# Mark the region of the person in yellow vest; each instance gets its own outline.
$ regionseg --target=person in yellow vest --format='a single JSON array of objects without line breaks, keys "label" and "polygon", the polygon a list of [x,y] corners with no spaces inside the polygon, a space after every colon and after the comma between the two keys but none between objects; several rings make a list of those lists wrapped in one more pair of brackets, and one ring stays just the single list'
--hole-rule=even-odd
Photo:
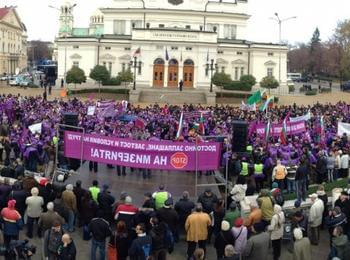
[{"label": "person in yellow vest", "polygon": [[258,192],[263,188],[265,176],[263,173],[263,167],[264,167],[262,163],[260,162],[258,162],[254,164],[254,175],[256,186],[257,193]]},{"label": "person in yellow vest", "polygon": [[98,195],[100,192],[100,188],[98,186],[98,181],[96,180],[94,180],[92,184],[93,186],[89,188],[89,190],[91,194],[94,201],[98,204],[98,199],[97,201]]},{"label": "person in yellow vest", "polygon": [[279,160],[277,160],[277,164],[274,168],[272,174],[272,180],[273,182],[277,182],[278,184],[279,189],[283,192],[285,186],[284,186],[286,175],[287,177],[287,170],[285,166],[281,164],[281,161]]},{"label": "person in yellow vest", "polygon": [[155,201],[155,206],[156,210],[157,210],[163,207],[165,202],[168,198],[171,198],[171,194],[165,190],[165,188],[163,184],[159,185],[159,190],[153,193],[152,196]]},{"label": "person in yellow vest", "polygon": [[249,169],[249,163],[244,161],[243,160],[241,164],[242,164],[240,175],[246,177],[248,177]]}]

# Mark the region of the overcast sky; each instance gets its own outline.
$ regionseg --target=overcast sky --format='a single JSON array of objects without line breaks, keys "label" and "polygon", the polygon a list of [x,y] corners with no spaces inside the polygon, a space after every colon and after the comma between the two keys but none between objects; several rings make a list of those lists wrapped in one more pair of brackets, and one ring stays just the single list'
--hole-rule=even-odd
[{"label": "overcast sky", "polygon": [[[278,42],[278,23],[270,19],[276,11],[282,19],[297,15],[297,18],[284,22],[282,26],[282,40],[292,43],[309,41],[316,26],[320,29],[322,40],[327,40],[331,37],[338,22],[349,17],[350,0],[335,0],[331,1],[325,0],[248,0],[249,4],[249,13],[251,17],[248,24],[248,32],[247,39],[262,42]],[[61,0],[0,0],[0,5],[16,5],[19,14],[22,20],[27,26],[29,39],[37,39],[53,41],[58,29],[58,11],[48,7],[50,4],[58,7],[65,1]],[[75,27],[88,27],[89,19],[90,15],[96,8],[104,6],[105,7],[111,6],[112,0],[70,0],[78,5],[74,8],[75,22]]]}]

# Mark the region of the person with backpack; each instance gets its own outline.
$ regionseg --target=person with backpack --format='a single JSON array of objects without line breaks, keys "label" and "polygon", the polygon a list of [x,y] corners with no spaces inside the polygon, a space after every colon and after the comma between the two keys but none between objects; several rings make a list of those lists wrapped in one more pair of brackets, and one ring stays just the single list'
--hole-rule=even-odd
[{"label": "person with backpack", "polygon": [[152,246],[152,237],[146,234],[146,229],[145,224],[141,223],[136,226],[135,230],[138,237],[134,239],[128,252],[130,259],[131,260],[146,260],[150,259],[151,250]]},{"label": "person with backpack", "polygon": [[278,188],[278,185],[275,181],[274,183],[273,181],[272,186],[271,194],[275,204],[277,204],[281,206],[282,207],[284,203],[284,198],[282,190]]},{"label": "person with backpack", "polygon": [[64,234],[63,230],[59,221],[55,220],[53,224],[52,228],[49,229],[45,231],[44,236],[44,256],[46,260],[54,260],[58,259],[58,249],[61,244],[63,234]]},{"label": "person with backpack", "polygon": [[88,226],[88,232],[92,234],[91,256],[91,260],[96,260],[96,251],[98,247],[99,249],[100,255],[100,259],[103,260],[105,259],[106,249],[106,239],[111,236],[112,233],[109,224],[106,220],[103,219],[103,214],[102,210],[97,212],[97,217],[92,219],[89,225]]},{"label": "person with backpack", "polygon": [[224,220],[221,223],[221,230],[217,235],[215,239],[214,246],[216,250],[217,258],[218,259],[222,259],[224,256],[225,246],[229,244],[233,245],[234,244],[234,240],[233,235],[230,228],[231,228],[230,224],[228,221]]},{"label": "person with backpack", "polygon": [[158,218],[154,217],[150,218],[150,222],[152,226],[152,228],[149,233],[152,239],[152,247],[151,251],[152,259],[155,260],[164,260],[166,259],[167,251],[167,246],[165,242],[166,238],[166,227],[164,223],[163,222],[159,222]]}]

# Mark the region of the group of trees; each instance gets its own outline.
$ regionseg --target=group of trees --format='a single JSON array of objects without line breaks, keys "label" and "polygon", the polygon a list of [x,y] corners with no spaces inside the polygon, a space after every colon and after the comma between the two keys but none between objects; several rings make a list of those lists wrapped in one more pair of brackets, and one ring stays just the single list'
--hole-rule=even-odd
[{"label": "group of trees", "polygon": [[320,31],[316,28],[310,41],[308,44],[303,43],[299,44],[291,49],[288,54],[289,66],[289,70],[292,72],[300,72],[304,74],[310,74],[315,76],[336,77],[342,80],[350,80],[350,20],[343,20],[345,21],[339,22],[332,37],[328,41],[321,42],[320,35]]},{"label": "group of trees", "polygon": [[255,84],[256,84],[256,80],[254,76],[250,75],[242,75],[239,81],[234,81],[232,80],[230,75],[223,72],[217,72],[213,75],[212,79],[212,83],[217,86],[226,89],[231,90],[235,90],[250,91]]},{"label": "group of trees", "polygon": [[[100,86],[100,84],[107,85],[120,85],[121,81],[125,83],[125,88],[128,83],[133,82],[133,73],[129,70],[124,71],[119,73],[117,77],[111,77],[110,73],[106,68],[105,66],[100,65],[96,65],[91,71],[89,75],[90,78],[96,81]],[[80,84],[86,82],[86,78],[85,73],[81,68],[74,66],[67,72],[66,79],[66,80],[68,84],[72,83],[76,85],[76,84]]]}]

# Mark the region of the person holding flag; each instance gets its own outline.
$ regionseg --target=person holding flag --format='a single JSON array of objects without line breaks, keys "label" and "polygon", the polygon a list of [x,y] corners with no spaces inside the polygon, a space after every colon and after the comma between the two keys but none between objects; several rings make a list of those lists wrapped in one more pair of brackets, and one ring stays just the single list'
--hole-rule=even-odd
[{"label": "person holding flag", "polygon": [[287,121],[289,120],[290,112],[289,112],[283,121],[282,128],[282,130],[280,134],[280,140],[281,144],[286,145],[287,143]]}]

